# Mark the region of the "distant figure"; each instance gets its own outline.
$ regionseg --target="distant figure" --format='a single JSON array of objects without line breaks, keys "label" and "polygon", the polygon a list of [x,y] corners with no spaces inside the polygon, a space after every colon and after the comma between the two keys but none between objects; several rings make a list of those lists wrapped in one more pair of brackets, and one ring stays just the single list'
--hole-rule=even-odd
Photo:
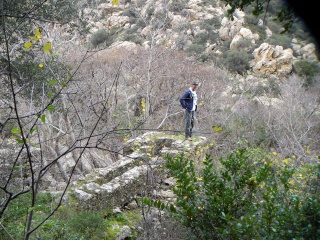
[{"label": "distant figure", "polygon": [[196,91],[198,84],[197,82],[193,82],[190,86],[190,88],[180,97],[180,101],[181,105],[185,111],[185,136],[186,140],[192,141],[192,129],[194,125],[194,116],[195,112],[197,109],[197,96]]}]

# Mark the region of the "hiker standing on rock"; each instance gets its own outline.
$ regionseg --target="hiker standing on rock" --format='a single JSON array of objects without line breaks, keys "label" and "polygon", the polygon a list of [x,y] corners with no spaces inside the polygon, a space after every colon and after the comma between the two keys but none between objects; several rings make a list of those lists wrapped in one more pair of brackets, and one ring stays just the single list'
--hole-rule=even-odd
[{"label": "hiker standing on rock", "polygon": [[194,125],[194,118],[195,112],[197,109],[197,97],[196,90],[198,86],[198,82],[193,82],[190,86],[190,88],[180,97],[180,101],[181,105],[185,111],[185,136],[186,140],[192,141],[192,129]]}]

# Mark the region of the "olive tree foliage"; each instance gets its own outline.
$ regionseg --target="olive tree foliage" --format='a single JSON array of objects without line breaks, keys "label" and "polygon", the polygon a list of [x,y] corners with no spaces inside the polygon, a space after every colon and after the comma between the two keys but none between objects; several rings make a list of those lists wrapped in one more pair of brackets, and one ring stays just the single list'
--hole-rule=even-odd
[{"label": "olive tree foliage", "polygon": [[[70,29],[70,24],[75,23],[77,14],[76,2],[70,1],[36,0],[15,0],[11,1],[0,1],[0,25],[1,29],[0,40],[0,125],[1,135],[0,146],[1,150],[0,191],[0,233],[7,239],[13,238],[6,226],[7,211],[15,201],[24,195],[30,196],[26,214],[25,235],[20,238],[30,239],[37,229],[53,215],[61,204],[69,185],[74,179],[75,174],[80,175],[96,166],[108,163],[97,156],[97,151],[105,152],[111,150],[102,143],[116,131],[114,126],[108,125],[108,114],[110,110],[111,88],[107,89],[105,93],[96,97],[90,97],[93,89],[89,89],[78,80],[76,75],[85,59],[89,58],[94,53],[84,52],[80,61],[71,68],[67,65],[60,51],[71,49],[73,38],[63,34],[65,28]],[[56,180],[60,182],[60,194],[57,203],[52,203],[51,214],[45,215],[35,209],[40,192],[57,183]],[[118,78],[118,66],[112,77],[112,83]],[[34,220],[37,215],[37,221]]]},{"label": "olive tree foliage", "polygon": [[268,13],[271,1],[276,1],[280,3],[282,5],[276,14],[276,16],[275,20],[277,20],[282,23],[283,23],[284,32],[288,31],[291,29],[294,22],[294,18],[295,18],[293,9],[292,9],[288,6],[285,5],[284,1],[272,0],[244,0],[240,1],[232,0],[224,0],[221,2],[225,2],[225,4],[230,6],[230,9],[228,11],[228,15],[233,21],[233,14],[237,8],[238,9],[243,10],[248,7],[251,6],[253,7],[252,14],[255,16],[265,14],[265,17],[267,13]]}]

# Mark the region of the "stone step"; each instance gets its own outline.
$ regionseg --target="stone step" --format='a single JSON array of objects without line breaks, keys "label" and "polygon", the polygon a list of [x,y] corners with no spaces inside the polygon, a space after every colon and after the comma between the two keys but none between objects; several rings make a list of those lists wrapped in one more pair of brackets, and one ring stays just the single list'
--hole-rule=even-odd
[{"label": "stone step", "polygon": [[111,209],[117,206],[123,205],[131,200],[135,197],[144,186],[146,179],[148,167],[145,165],[140,166],[136,166],[119,176],[113,179],[109,182],[101,185],[95,182],[87,183],[78,188],[74,188],[71,192],[76,201],[78,205],[85,209],[97,210],[106,209]]},{"label": "stone step", "polygon": [[[129,154],[108,167],[96,169],[93,173],[87,174],[84,179],[78,180],[72,185],[68,196],[75,199],[71,201],[85,209],[99,210],[104,209],[112,209],[123,205],[129,202],[136,196],[141,194],[145,188],[147,181],[148,172],[156,173],[165,160],[164,156],[167,154],[176,155],[183,153],[190,153],[195,152],[198,148],[206,143],[206,138],[202,137],[197,137],[192,141],[184,141],[181,136],[165,135],[161,133],[154,132],[150,132],[128,142],[127,148],[124,149],[124,153]],[[173,198],[172,193],[163,191],[161,197],[171,199]]]},{"label": "stone step", "polygon": [[99,168],[95,169],[92,173],[86,175],[84,179],[80,179],[72,185],[82,185],[86,183],[94,182],[99,184],[106,183],[119,176],[135,166],[141,165],[146,163],[146,162],[150,161],[150,159],[146,154],[136,153],[138,152],[133,152],[127,156],[122,158],[116,162],[115,162],[109,166],[104,168]]}]

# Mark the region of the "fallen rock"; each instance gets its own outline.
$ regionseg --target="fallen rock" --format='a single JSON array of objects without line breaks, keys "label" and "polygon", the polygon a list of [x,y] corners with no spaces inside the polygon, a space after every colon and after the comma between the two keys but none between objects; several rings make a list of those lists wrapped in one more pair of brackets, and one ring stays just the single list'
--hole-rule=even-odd
[{"label": "fallen rock", "polygon": [[122,240],[129,239],[130,237],[130,240],[132,236],[132,232],[129,226],[122,226],[116,236],[116,240]]}]

